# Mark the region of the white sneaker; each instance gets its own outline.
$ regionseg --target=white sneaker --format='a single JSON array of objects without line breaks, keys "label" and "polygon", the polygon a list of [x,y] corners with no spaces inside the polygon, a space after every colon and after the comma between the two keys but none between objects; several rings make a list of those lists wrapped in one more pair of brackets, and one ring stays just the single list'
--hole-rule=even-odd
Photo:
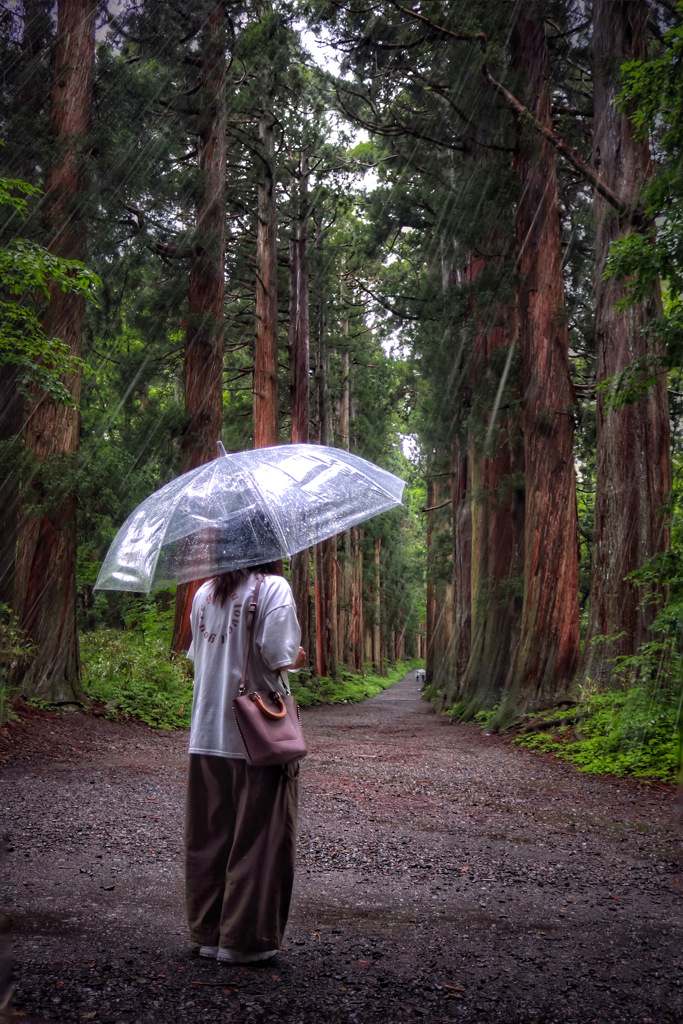
[{"label": "white sneaker", "polygon": [[198,952],[200,957],[216,959],[218,955],[219,951],[219,946],[200,946]]},{"label": "white sneaker", "polygon": [[262,952],[248,953],[220,948],[217,952],[216,958],[218,962],[229,963],[247,963],[266,960],[275,956],[279,950],[275,949]]}]

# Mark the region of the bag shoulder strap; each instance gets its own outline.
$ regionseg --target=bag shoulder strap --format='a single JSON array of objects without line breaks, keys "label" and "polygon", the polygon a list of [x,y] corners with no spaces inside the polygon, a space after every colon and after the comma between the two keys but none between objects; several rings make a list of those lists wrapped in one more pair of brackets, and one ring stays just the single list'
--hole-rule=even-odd
[{"label": "bag shoulder strap", "polygon": [[247,613],[246,628],[246,641],[242,666],[242,670],[239,687],[239,696],[244,695],[246,688],[246,682],[249,656],[250,652],[253,633],[254,623],[258,600],[259,592],[264,579],[263,574],[258,573],[256,583],[250,601]]}]

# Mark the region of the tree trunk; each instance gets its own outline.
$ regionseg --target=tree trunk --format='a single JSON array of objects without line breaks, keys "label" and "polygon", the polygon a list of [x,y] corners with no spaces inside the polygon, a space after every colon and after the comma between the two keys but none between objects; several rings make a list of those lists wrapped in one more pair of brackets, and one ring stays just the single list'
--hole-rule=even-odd
[{"label": "tree trunk", "polygon": [[[186,333],[184,369],[186,428],[183,438],[181,469],[186,472],[215,459],[222,430],[222,383],[224,340],[224,294],[226,143],[225,70],[226,32],[224,4],[217,0],[207,20],[201,50],[201,71],[200,128],[198,140],[198,161],[202,184],[202,193],[197,205],[195,234],[193,239],[188,292],[188,324]],[[191,640],[189,619],[192,601],[200,581],[177,586],[172,649],[177,652],[188,648]]]},{"label": "tree trunk", "polygon": [[[521,633],[511,686],[503,717],[521,708],[547,706],[566,693],[576,670],[579,650],[578,585],[578,535],[573,448],[573,408],[575,404],[568,363],[568,335],[562,312],[564,306],[561,233],[554,152],[549,143],[523,129],[518,140],[517,170],[522,189],[517,211],[518,259],[522,282],[518,291],[522,369],[525,490],[524,592]],[[551,103],[547,44],[540,0],[521,7],[512,32],[512,58],[525,75],[527,105],[542,124],[551,126]]]},{"label": "tree trunk", "polygon": [[292,236],[290,240],[290,342],[292,443],[309,443],[309,395],[310,351],[308,241],[308,185],[309,173],[305,156],[302,160],[302,171],[299,186],[299,207],[296,219],[292,225]]},{"label": "tree trunk", "polygon": [[[599,392],[597,400],[596,484],[593,558],[587,641],[582,659],[581,678],[605,688],[613,679],[615,657],[634,654],[645,639],[663,593],[657,585],[647,594],[627,577],[653,556],[668,549],[669,539],[668,519],[662,512],[671,486],[670,442],[666,375],[660,372],[642,400],[618,409],[608,409],[609,396]],[[607,184],[629,204],[635,201],[652,168],[647,138],[635,139],[632,123],[615,102],[621,88],[620,64],[646,58],[647,5],[635,0],[595,0],[593,45],[594,73],[594,164]],[[609,245],[632,229],[627,217],[622,217],[596,194],[596,346],[598,383],[615,378],[638,358],[649,362],[660,354],[656,341],[645,325],[662,312],[658,283],[644,301],[620,312],[615,307],[627,290],[622,282],[602,279]],[[594,645],[590,639],[607,636],[615,639]]]},{"label": "tree trunk", "polygon": [[[437,619],[436,583],[433,577],[433,555],[432,551],[434,540],[434,520],[432,512],[428,512],[426,528],[427,568],[426,612],[426,659],[425,676],[427,685],[431,685],[435,682],[436,659],[436,647],[435,642]],[[427,508],[431,510],[436,504],[436,482],[432,479],[427,480]]]},{"label": "tree trunk", "polygon": [[[24,424],[24,398],[17,390],[18,371],[15,367],[5,363],[0,369],[0,440],[7,443],[0,485],[0,603],[11,606],[13,601],[20,489],[20,477],[18,461],[20,442]],[[37,125],[46,108],[47,93],[45,67],[45,53],[51,39],[52,29],[49,10],[52,6],[51,0],[24,0],[23,34],[21,46],[20,83],[19,102],[23,121],[30,124],[32,140],[38,136]],[[34,148],[25,137],[12,143],[20,149],[16,163],[19,176],[35,184],[38,170]]]},{"label": "tree trunk", "polygon": [[472,612],[471,589],[472,532],[471,479],[471,457],[457,439],[453,444],[451,467],[451,503],[453,523],[453,633],[448,682],[444,692],[444,704],[453,705],[460,699],[462,682],[470,656],[471,646],[471,618]]},{"label": "tree trunk", "polygon": [[[364,662],[363,653],[363,555],[361,547],[362,529],[357,527],[350,530],[350,556],[351,566],[350,589],[350,628],[351,650],[351,666],[358,671],[362,671]],[[348,398],[349,406],[349,450],[353,449],[351,425],[356,415],[355,398],[349,386]]]},{"label": "tree trunk", "polygon": [[451,510],[443,505],[445,488],[440,480],[433,478],[427,481],[427,500],[428,514],[426,538],[427,542],[427,639],[426,682],[441,691],[448,681],[450,670],[450,659],[453,637],[453,616],[452,559],[448,556],[451,580],[446,582],[436,537],[443,534],[445,514]]},{"label": "tree trunk", "polygon": [[351,627],[353,666],[359,672],[363,670],[364,658],[363,624],[364,620],[363,613],[363,556],[361,544],[362,531],[358,528],[353,528],[351,532],[352,555],[353,567],[351,601]]},{"label": "tree trunk", "polygon": [[13,166],[21,177],[34,184],[40,184],[41,173],[39,165],[38,146],[45,133],[49,94],[49,77],[48,59],[54,31],[51,14],[55,4],[50,0],[23,0],[23,30],[19,71],[19,103],[21,116],[19,138],[12,138]]},{"label": "tree trunk", "polygon": [[[308,232],[308,172],[307,159],[304,155],[302,162],[298,213],[292,223],[290,243],[290,305],[289,344],[290,348],[292,444],[304,444],[309,442],[310,403],[309,398],[310,350],[309,301],[309,276],[307,250]],[[293,555],[290,561],[292,585],[302,636],[301,643],[310,661],[314,660],[311,643],[310,551],[306,549]]]},{"label": "tree trunk", "polygon": [[256,342],[254,366],[254,388],[253,407],[255,448],[275,445],[278,441],[278,316],[277,289],[277,212],[276,203],[273,119],[270,112],[264,112],[260,119],[259,134],[261,139],[264,170],[258,193],[257,253],[256,264]]},{"label": "tree trunk", "polygon": [[[21,627],[36,644],[37,654],[20,680],[23,695],[50,700],[67,700],[78,696],[79,663],[76,617],[76,497],[70,493],[55,508],[43,513],[29,513],[30,504],[42,502],[38,485],[30,482],[23,497],[18,529],[18,551],[13,605]],[[50,131],[59,160],[48,172],[45,185],[45,215],[50,251],[62,258],[83,259],[88,234],[83,199],[86,191],[85,152],[91,121],[96,4],[91,0],[59,0],[57,11],[57,34],[50,101]],[[54,403],[46,394],[35,394],[26,429],[26,446],[41,463],[60,456],[64,461],[78,451],[78,410]],[[84,298],[51,286],[45,334],[62,339],[72,357],[81,357]],[[64,380],[76,404],[81,397],[81,373],[78,369]]]},{"label": "tree trunk", "polygon": [[[443,563],[444,554],[440,550],[444,533],[452,528],[450,517],[450,507],[444,504],[445,483],[438,479],[429,481],[427,492],[430,511],[427,535],[428,557],[428,577],[431,594],[431,609],[428,602],[427,638],[427,668],[426,680],[442,692],[448,683],[450,674],[453,637],[453,571],[452,554],[446,553],[446,571],[451,579],[445,578]],[[428,552],[438,536],[437,551]]]},{"label": "tree trunk", "polygon": [[374,613],[372,633],[372,655],[373,669],[378,675],[382,675],[384,667],[382,662],[381,639],[381,577],[380,570],[381,538],[376,538],[374,544],[374,577],[373,581]]},{"label": "tree trunk", "polygon": [[0,368],[0,439],[6,446],[0,481],[0,604],[13,605],[14,591],[20,485],[19,454],[24,416],[24,399],[17,389],[18,372],[16,368],[6,365]]},{"label": "tree trunk", "polygon": [[[352,552],[351,529],[339,535],[338,552],[338,618],[339,652],[340,661],[349,667],[353,666],[351,609],[352,601]],[[341,397],[338,429],[340,447],[350,452],[350,359],[348,350],[341,352],[342,393]],[[348,337],[348,317],[342,321],[342,333]]]},{"label": "tree trunk", "polygon": [[[460,699],[464,706],[459,717],[466,721],[483,708],[493,706],[508,689],[519,638],[521,603],[515,591],[514,579],[523,572],[523,528],[524,492],[511,485],[511,478],[523,469],[523,452],[519,418],[514,411],[501,412],[500,405],[512,358],[518,348],[515,314],[494,303],[479,311],[473,305],[473,314],[482,325],[475,342],[476,377],[488,377],[495,399],[489,414],[485,444],[473,445],[470,454],[472,470],[472,551],[471,596],[472,615],[470,656],[465,674],[460,683]],[[491,362],[501,348],[508,349],[508,357],[499,380],[492,376]],[[478,256],[470,260],[468,276],[472,281],[485,269],[485,261]],[[495,240],[488,247],[495,251]]]},{"label": "tree trunk", "polygon": [[323,582],[324,578],[322,545],[318,544],[313,549],[314,583],[315,627],[315,663],[317,675],[327,676],[328,672],[327,664],[324,625],[325,604],[323,590]]},{"label": "tree trunk", "polygon": [[[338,674],[337,590],[336,563],[337,539],[335,535],[315,546],[316,584],[316,635],[317,663],[325,668],[324,674],[336,679]],[[326,333],[327,328],[325,296],[320,294],[318,307],[316,358],[318,435],[320,444],[331,445],[334,437],[333,413],[329,393],[330,356],[327,348]],[[322,224],[317,224],[316,247],[321,253],[323,243]]]},{"label": "tree trunk", "polygon": [[324,600],[323,639],[327,664],[327,674],[333,679],[337,679],[339,674],[338,643],[337,590],[337,571],[336,550],[337,538],[335,536],[324,541],[319,546],[322,550],[322,568],[324,581],[323,596]]}]

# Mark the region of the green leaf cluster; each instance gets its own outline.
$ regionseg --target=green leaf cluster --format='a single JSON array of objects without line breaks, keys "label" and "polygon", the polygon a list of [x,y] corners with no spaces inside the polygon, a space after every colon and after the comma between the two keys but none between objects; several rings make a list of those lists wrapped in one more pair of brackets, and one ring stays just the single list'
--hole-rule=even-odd
[{"label": "green leaf cluster", "polygon": [[190,663],[183,658],[173,662],[169,659],[167,639],[143,628],[128,631],[107,628],[81,634],[80,647],[82,666],[81,684],[84,692],[90,700],[104,706],[104,716],[114,719],[130,718],[139,720],[154,728],[172,729],[189,727],[193,695]]},{"label": "green leaf cluster", "polygon": [[[15,380],[18,391],[30,399],[32,385],[45,392],[56,401],[72,407],[75,403],[64,376],[78,373],[83,364],[81,360],[70,355],[68,348],[61,340],[47,335],[41,322],[41,300],[48,297],[50,286],[94,300],[94,290],[102,284],[99,277],[79,261],[59,258],[34,241],[21,237],[11,237],[0,249],[0,369],[8,368]],[[28,214],[28,198],[41,196],[40,189],[20,179],[3,177],[0,181],[0,207],[8,208],[23,220]],[[0,233],[0,238],[13,231],[11,216]]]},{"label": "green leaf cluster", "polygon": [[[658,689],[642,684],[628,689],[588,694],[578,707],[577,712],[584,716],[577,725],[563,724],[542,732],[519,735],[514,739],[515,745],[541,753],[550,753],[575,765],[579,771],[622,776],[628,775],[672,782],[681,768],[680,695],[669,688]],[[567,718],[567,708],[554,712],[559,721]]]},{"label": "green leaf cluster", "polygon": [[12,710],[12,693],[8,684],[8,680],[13,669],[20,664],[28,664],[35,655],[35,646],[31,640],[27,638],[19,628],[16,617],[7,605],[0,603],[0,726],[4,725],[13,715]]},{"label": "green leaf cluster", "polygon": [[649,138],[657,158],[657,171],[646,183],[641,199],[643,225],[612,245],[604,276],[628,280],[627,297],[622,306],[641,301],[659,278],[666,284],[665,315],[653,324],[668,350],[669,365],[680,365],[683,355],[683,76],[680,71],[683,61],[683,0],[675,4],[677,23],[664,34],[657,52],[651,59],[631,61],[623,66],[623,89],[620,99],[622,109],[627,112],[641,136]]}]

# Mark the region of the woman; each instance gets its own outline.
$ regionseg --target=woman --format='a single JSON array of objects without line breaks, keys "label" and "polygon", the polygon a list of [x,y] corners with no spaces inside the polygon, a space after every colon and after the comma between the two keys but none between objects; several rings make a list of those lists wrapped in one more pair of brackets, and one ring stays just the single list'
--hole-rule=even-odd
[{"label": "woman", "polygon": [[199,955],[225,962],[242,963],[271,958],[278,950],[287,920],[293,882],[299,765],[248,767],[231,703],[238,691],[246,641],[246,611],[260,572],[264,576],[258,597],[248,675],[250,689],[288,691],[286,668],[299,669],[305,662],[291,586],[267,564],[224,573],[202,585],[194,597],[190,619],[193,639],[188,653],[195,665],[195,686],[190,735],[190,758],[186,813],[186,903],[191,939],[199,945]]}]

